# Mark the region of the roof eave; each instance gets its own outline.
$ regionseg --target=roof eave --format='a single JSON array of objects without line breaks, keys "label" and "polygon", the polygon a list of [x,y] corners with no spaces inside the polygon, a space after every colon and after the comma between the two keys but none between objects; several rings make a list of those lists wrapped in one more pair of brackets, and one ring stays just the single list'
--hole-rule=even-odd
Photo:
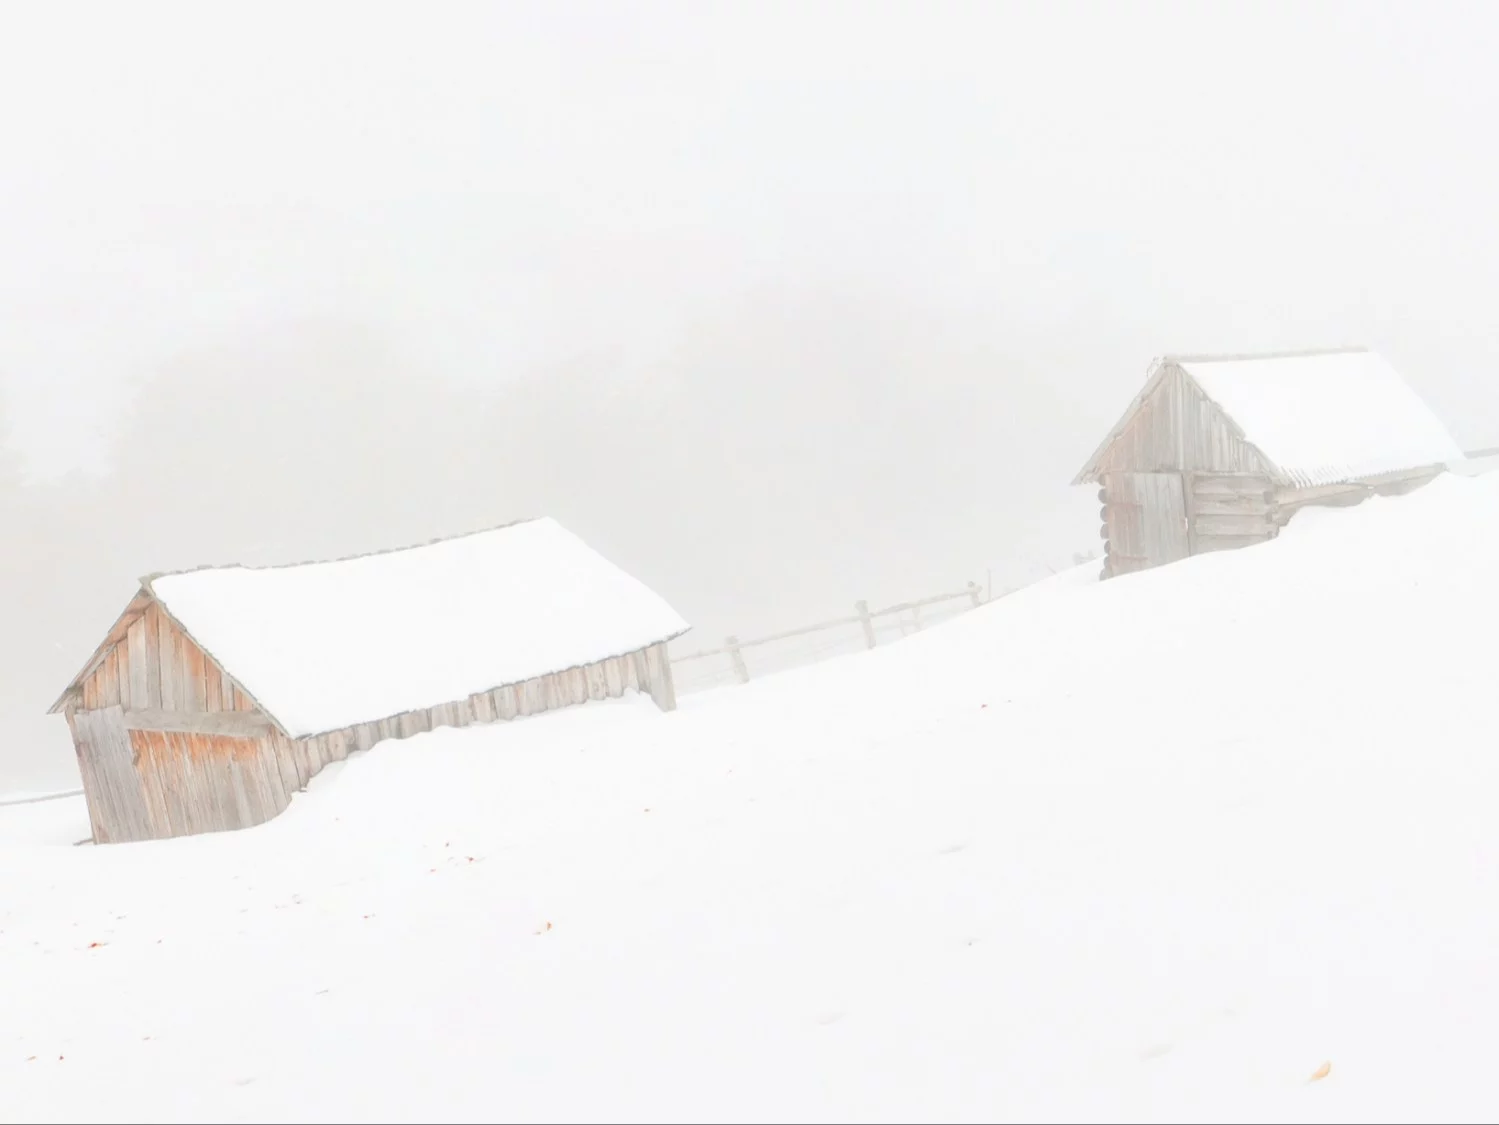
[{"label": "roof eave", "polygon": [[[397,717],[394,715],[381,715],[338,726],[297,735],[283,734],[295,741],[303,741],[350,729],[352,727],[379,723]],[[662,644],[667,644],[691,631],[691,624],[684,627],[658,640],[650,641],[637,648],[596,658],[588,664],[594,664],[632,654]],[[496,691],[548,675],[554,675],[571,669],[555,669],[550,672],[541,673],[523,680],[499,684],[471,693],[470,697]],[[458,700],[447,700],[437,703],[429,704],[425,710],[462,701]]]},{"label": "roof eave", "polygon": [[152,584],[153,579],[163,575],[153,575],[142,579],[142,587],[150,594],[158,609],[181,633],[195,644],[203,654],[205,659],[219,671],[220,675],[233,682],[237,689],[245,695],[259,712],[271,723],[278,733],[288,738],[292,738],[284,724],[250,691],[239,677],[230,672],[171,610],[167,604],[156,592]]},{"label": "roof eave", "polygon": [[104,640],[99,644],[80,670],[70,681],[67,687],[48,710],[47,715],[62,713],[71,697],[78,691],[82,684],[97,668],[111,647],[119,642],[110,640],[116,629],[127,616],[133,616],[132,611],[141,600],[146,599],[139,609],[143,613],[153,596],[143,583],[111,625]]},{"label": "roof eave", "polygon": [[1145,385],[1134,397],[1119,419],[1109,431],[1071,483],[1075,486],[1100,482],[1099,466],[1111,446],[1123,432],[1143,404],[1155,390],[1164,376],[1166,367],[1175,361],[1162,357],[1153,361],[1149,369]]}]

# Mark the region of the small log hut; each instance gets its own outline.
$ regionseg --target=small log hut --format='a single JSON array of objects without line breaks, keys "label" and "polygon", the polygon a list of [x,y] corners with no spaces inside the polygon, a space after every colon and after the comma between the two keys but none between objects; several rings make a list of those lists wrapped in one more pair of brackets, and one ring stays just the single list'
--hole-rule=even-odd
[{"label": "small log hut", "polygon": [[639,691],[667,711],[676,706],[666,644],[688,627],[660,597],[598,555],[553,520],[541,518],[419,546],[337,560],[280,567],[217,567],[148,577],[88,661],[50,711],[64,715],[73,735],[95,843],[139,841],[254,826],[278,815],[324,766],[377,743],[443,727],[495,722]]},{"label": "small log hut", "polygon": [[1388,363],[1368,349],[1220,356],[1169,356],[1154,361],[1145,385],[1072,483],[1099,485],[1106,555],[1102,578],[1153,568],[1197,554],[1252,545],[1275,538],[1295,513],[1308,506],[1352,506],[1373,495],[1398,495],[1423,486],[1464,456],[1442,423]]}]

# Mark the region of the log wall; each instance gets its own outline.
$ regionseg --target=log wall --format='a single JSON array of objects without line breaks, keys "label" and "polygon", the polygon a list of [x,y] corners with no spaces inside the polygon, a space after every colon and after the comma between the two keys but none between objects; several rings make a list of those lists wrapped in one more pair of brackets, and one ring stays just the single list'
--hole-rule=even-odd
[{"label": "log wall", "polygon": [[1226,474],[1192,473],[1185,476],[1188,499],[1188,516],[1192,555],[1239,548],[1267,541],[1278,536],[1274,485],[1267,476],[1255,474]]},{"label": "log wall", "polygon": [[1179,552],[1170,541],[1169,531],[1179,517],[1175,491],[1161,485],[1168,473],[1108,474],[1100,491],[1106,556],[1103,579],[1160,565],[1181,557],[1242,548],[1274,539],[1295,514],[1309,507],[1354,506],[1373,496],[1403,495],[1426,485],[1446,470],[1440,465],[1348,482],[1304,488],[1279,485],[1266,474],[1181,472],[1188,550]]}]

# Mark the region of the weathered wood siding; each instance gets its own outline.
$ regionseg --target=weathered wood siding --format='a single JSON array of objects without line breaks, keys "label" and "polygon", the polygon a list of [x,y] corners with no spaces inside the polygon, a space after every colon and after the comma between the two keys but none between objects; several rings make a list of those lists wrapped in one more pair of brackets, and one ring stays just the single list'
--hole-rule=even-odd
[{"label": "weathered wood siding", "polygon": [[121,705],[126,710],[157,710],[195,713],[256,710],[252,699],[204,653],[202,649],[165,614],[153,599],[137,607],[135,602],[116,628],[122,635],[79,686],[78,709],[89,711]]},{"label": "weathered wood siding", "polygon": [[114,643],[80,684],[74,704],[65,711],[73,734],[96,843],[127,842],[249,827],[277,816],[324,766],[387,739],[401,739],[442,727],[502,721],[637,691],[648,694],[665,711],[676,707],[666,644],[476,694],[462,700],[314,736],[292,739],[279,732],[250,697],[154,604],[132,605]]},{"label": "weathered wood siding", "polygon": [[1343,483],[1305,488],[1281,486],[1267,474],[1180,473],[1185,504],[1186,551],[1170,537],[1178,514],[1175,491],[1165,483],[1172,474],[1123,473],[1106,475],[1102,490],[1106,559],[1103,578],[1149,568],[1183,557],[1251,546],[1274,539],[1296,513],[1308,507],[1353,506],[1374,495],[1399,496],[1424,486],[1446,470],[1439,465]]},{"label": "weathered wood siding", "polygon": [[1308,506],[1354,505],[1373,495],[1397,495],[1423,486],[1446,469],[1442,465],[1425,466],[1344,483],[1307,488],[1292,487],[1176,363],[1163,364],[1116,430],[1078,479],[1099,481],[1105,546],[1104,578],[1162,565],[1192,555],[1249,546],[1271,540],[1295,513]]},{"label": "weathered wood siding", "polygon": [[1268,476],[1251,474],[1217,474],[1196,473],[1187,475],[1188,513],[1192,555],[1248,546],[1275,538],[1279,530],[1276,514],[1274,485]]},{"label": "weathered wood siding", "polygon": [[329,760],[335,760],[343,743],[336,739],[290,740],[263,724],[245,724],[238,733],[224,733],[211,715],[197,716],[208,729],[198,730],[178,712],[170,730],[152,729],[161,712],[128,712],[117,706],[70,714],[95,843],[132,842],[248,827],[265,822],[285,809],[292,798]]},{"label": "weathered wood siding", "polygon": [[664,710],[674,709],[675,702],[665,644],[660,644],[644,650],[479,693],[462,700],[349,727],[319,738],[342,740],[349,750],[364,750],[385,739],[402,739],[445,726],[458,727],[504,721],[596,700],[619,697],[631,690],[647,694]]},{"label": "weathered wood siding", "polygon": [[1270,468],[1256,449],[1244,439],[1179,366],[1172,364],[1165,367],[1161,379],[1105,450],[1098,467],[1098,476],[1123,472],[1164,472],[1267,473]]},{"label": "weathered wood siding", "polygon": [[1105,548],[1104,578],[1152,568],[1187,557],[1190,549],[1182,473],[1110,473],[1105,476],[1100,490]]},{"label": "weathered wood siding", "polygon": [[96,843],[125,842],[152,838],[153,834],[140,775],[135,766],[133,751],[120,707],[115,706],[105,710],[69,713],[67,719],[73,736],[94,838]]}]

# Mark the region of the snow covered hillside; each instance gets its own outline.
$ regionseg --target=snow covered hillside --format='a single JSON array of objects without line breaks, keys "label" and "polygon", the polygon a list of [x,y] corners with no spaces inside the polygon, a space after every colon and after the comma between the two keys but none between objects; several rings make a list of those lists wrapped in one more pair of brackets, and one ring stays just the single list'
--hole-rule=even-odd
[{"label": "snow covered hillside", "polygon": [[74,848],[55,824],[34,844],[0,832],[0,1119],[180,1121],[923,1120],[1494,1120],[1499,1094],[1488,1069],[1499,1040],[1499,778],[1493,706],[1499,475],[1443,479],[1411,497],[1301,516],[1278,542],[1101,584],[1072,572],[896,645],[693,699],[668,716],[636,699],[384,745],[329,770],[275,822],[241,833],[138,845]]}]

